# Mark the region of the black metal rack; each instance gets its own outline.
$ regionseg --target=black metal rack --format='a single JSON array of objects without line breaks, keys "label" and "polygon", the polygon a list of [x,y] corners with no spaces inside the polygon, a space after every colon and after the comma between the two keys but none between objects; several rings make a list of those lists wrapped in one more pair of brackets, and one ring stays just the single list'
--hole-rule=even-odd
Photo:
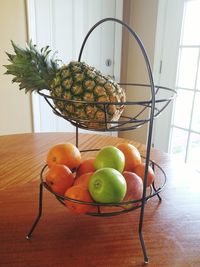
[{"label": "black metal rack", "polygon": [[[150,159],[153,125],[154,118],[158,117],[161,112],[165,109],[174,97],[176,93],[174,90],[166,87],[154,85],[154,81],[150,64],[146,51],[142,42],[136,33],[127,24],[120,20],[115,18],[105,18],[96,23],[90,30],[86,36],[81,47],[78,59],[78,61],[81,61],[82,54],[87,40],[94,29],[104,22],[111,21],[118,23],[125,27],[136,41],[140,48],[146,64],[149,80],[149,84],[123,83],[119,83],[120,86],[123,86],[135,88],[145,88],[150,89],[151,98],[144,101],[107,102],[102,102],[69,100],[53,97],[42,90],[37,91],[42,96],[50,106],[55,114],[63,118],[76,126],[76,145],[78,148],[79,128],[98,131],[128,131],[133,130],[147,123],[148,123],[148,134],[146,154],[144,160],[146,164],[144,181],[143,194],[141,199],[123,202],[106,204],[85,202],[61,196],[52,191],[43,178],[44,174],[48,167],[46,165],[42,168],[40,176],[39,212],[26,238],[30,239],[35,228],[42,214],[43,188],[45,188],[53,194],[61,204],[65,205],[65,200],[67,200],[81,204],[97,206],[97,212],[88,212],[87,215],[96,216],[113,216],[125,213],[130,212],[136,209],[140,209],[139,227],[139,236],[144,256],[144,262],[148,264],[148,256],[144,241],[142,230],[143,226],[145,205],[150,198],[157,196],[160,201],[161,199],[159,194],[165,186],[167,177],[163,169],[155,162]],[[72,103],[86,105],[91,104],[100,105],[105,112],[105,117],[103,121],[95,120],[91,122],[100,124],[102,126],[97,129],[91,128],[87,125],[92,121],[83,119],[66,116],[54,106],[55,101],[61,101],[66,105]],[[111,104],[116,106],[123,105],[125,108],[132,105],[137,106],[139,111],[134,116],[121,116],[119,120],[109,120],[106,112],[107,108]],[[148,169],[149,164],[155,171],[160,173],[159,185],[154,181],[148,190],[146,186]],[[90,149],[81,151],[81,153],[85,153],[93,151],[97,151],[100,149]],[[164,99],[159,97],[161,91],[166,93],[166,97]],[[106,206],[106,212],[104,209]]]}]

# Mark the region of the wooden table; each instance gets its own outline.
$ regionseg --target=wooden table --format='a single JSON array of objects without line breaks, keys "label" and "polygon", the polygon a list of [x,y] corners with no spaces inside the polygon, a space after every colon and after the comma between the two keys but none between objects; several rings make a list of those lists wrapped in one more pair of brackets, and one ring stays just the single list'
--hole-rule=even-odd
[{"label": "wooden table", "polygon": [[[43,212],[41,219],[34,232],[32,240],[26,240],[25,236],[30,229],[38,210],[39,173],[45,162],[47,151],[52,145],[63,142],[70,142],[75,143],[75,135],[63,133],[42,133],[38,134],[28,134],[4,136],[0,136],[0,259],[0,267],[35,266],[99,267],[103,266],[110,267],[124,267],[143,266],[143,255],[138,235],[139,210],[123,215],[108,218],[83,215],[75,215],[71,213],[57,201],[53,195],[46,190],[44,191]],[[165,170],[168,177],[167,184],[161,194],[163,200],[160,204],[157,197],[152,199],[145,206],[145,218],[143,230],[145,242],[150,260],[149,266],[161,267],[200,267],[200,177],[188,167],[173,160],[168,155],[152,149],[151,157]],[[119,138],[81,134],[79,139],[80,149],[99,148],[109,144],[113,145],[124,140]],[[136,143],[132,142],[144,155],[145,147]]]}]

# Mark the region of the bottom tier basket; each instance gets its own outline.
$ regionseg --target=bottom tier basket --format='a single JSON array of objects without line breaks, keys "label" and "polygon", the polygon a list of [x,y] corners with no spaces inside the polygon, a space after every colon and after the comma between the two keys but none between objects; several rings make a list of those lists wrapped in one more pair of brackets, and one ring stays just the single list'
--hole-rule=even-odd
[{"label": "bottom tier basket", "polygon": [[[62,196],[52,191],[48,184],[46,182],[44,177],[45,173],[48,169],[48,165],[45,165],[42,169],[40,175],[41,183],[49,192],[53,194],[56,198],[62,205],[66,206],[66,204],[65,200],[83,205],[91,205],[95,207],[96,207],[96,212],[90,212],[86,213],[87,215],[96,216],[113,216],[118,215],[132,211],[142,207],[142,198],[140,199],[135,199],[128,201],[124,202],[126,201],[115,203],[105,203],[89,202],[81,201],[74,199]],[[165,186],[167,177],[163,169],[155,162],[151,160],[150,161],[150,165],[154,171],[155,173],[155,177],[154,181],[151,186],[147,188],[147,190],[145,198],[145,203],[153,197],[157,196],[160,200],[159,192],[160,193],[164,187]],[[89,150],[82,150],[81,153],[86,153],[94,151],[98,151],[100,149],[91,150],[93,149]]]}]

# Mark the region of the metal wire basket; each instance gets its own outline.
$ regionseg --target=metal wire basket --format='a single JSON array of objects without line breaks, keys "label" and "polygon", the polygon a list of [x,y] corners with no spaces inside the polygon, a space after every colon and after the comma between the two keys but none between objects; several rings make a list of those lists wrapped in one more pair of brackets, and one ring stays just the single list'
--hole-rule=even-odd
[{"label": "metal wire basket", "polygon": [[[45,174],[48,169],[48,165],[44,165],[44,166],[41,171],[40,176],[41,183],[49,192],[53,194],[60,203],[67,207],[65,200],[66,201],[67,200],[73,203],[76,203],[82,205],[90,205],[96,207],[96,212],[90,212],[86,213],[87,215],[96,216],[100,216],[104,217],[111,216],[120,215],[120,214],[129,212],[142,207],[142,198],[140,199],[132,199],[128,201],[124,201],[116,203],[104,203],[90,202],[82,201],[75,199],[69,198],[58,194],[53,191],[50,186],[46,183],[45,178]],[[145,197],[145,202],[146,202],[153,197],[156,196],[160,199],[161,199],[159,194],[163,189],[166,183],[166,179],[167,179],[165,171],[155,162],[151,160],[150,161],[150,165],[154,171],[155,175],[155,178],[152,184],[147,190],[148,192]],[[98,151],[101,149],[91,149],[89,150],[82,150],[81,153],[86,153],[91,152]]]},{"label": "metal wire basket", "polygon": [[[43,90],[39,90],[38,93],[43,96],[46,101],[50,106],[55,114],[60,117],[68,121],[73,125],[79,128],[88,130],[101,131],[126,131],[133,130],[140,127],[146,123],[150,121],[149,113],[152,107],[152,99],[137,101],[113,102],[100,102],[98,103],[94,101],[67,100],[62,98],[53,97]],[[74,105],[81,105],[83,110],[89,105],[94,106],[94,105],[99,106],[102,111],[104,112],[104,116],[100,120],[94,119],[82,119],[78,116],[70,116],[69,114],[65,114],[54,105],[59,102],[62,103],[61,106]],[[175,96],[175,91],[169,88],[161,86],[155,86],[155,111],[152,118],[157,118],[160,114],[168,105]],[[113,119],[109,120],[108,107],[112,105],[118,107],[118,106],[123,107],[124,111],[132,105],[136,111],[136,112],[130,116],[124,115],[123,114],[117,120]],[[145,84],[123,83],[119,83],[120,86],[126,86],[127,90],[131,89],[135,90],[139,88],[150,90],[150,85]],[[165,97],[160,97],[161,94],[165,94]]]}]

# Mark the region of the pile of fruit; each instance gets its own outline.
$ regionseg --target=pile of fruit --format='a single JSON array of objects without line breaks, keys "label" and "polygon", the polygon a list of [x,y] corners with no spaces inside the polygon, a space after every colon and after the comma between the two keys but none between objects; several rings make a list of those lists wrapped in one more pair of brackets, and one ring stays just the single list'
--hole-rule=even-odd
[{"label": "pile of fruit", "polygon": [[[77,147],[70,143],[54,145],[48,152],[47,159],[48,170],[45,175],[45,181],[52,191],[61,196],[65,197],[65,203],[68,209],[76,213],[80,213],[97,212],[97,205],[91,203],[115,203],[141,199],[143,192],[143,184],[145,169],[145,165],[142,161],[140,153],[136,147],[128,143],[121,143],[115,146],[106,146],[99,150],[96,156],[91,158],[82,159],[81,154]],[[148,165],[147,186],[151,185],[155,176],[153,169]],[[139,201],[134,204],[126,205],[125,208],[129,208],[132,205],[138,205]],[[76,200],[84,202],[89,202],[87,203],[78,203]],[[76,201],[69,200],[71,199]]]}]

